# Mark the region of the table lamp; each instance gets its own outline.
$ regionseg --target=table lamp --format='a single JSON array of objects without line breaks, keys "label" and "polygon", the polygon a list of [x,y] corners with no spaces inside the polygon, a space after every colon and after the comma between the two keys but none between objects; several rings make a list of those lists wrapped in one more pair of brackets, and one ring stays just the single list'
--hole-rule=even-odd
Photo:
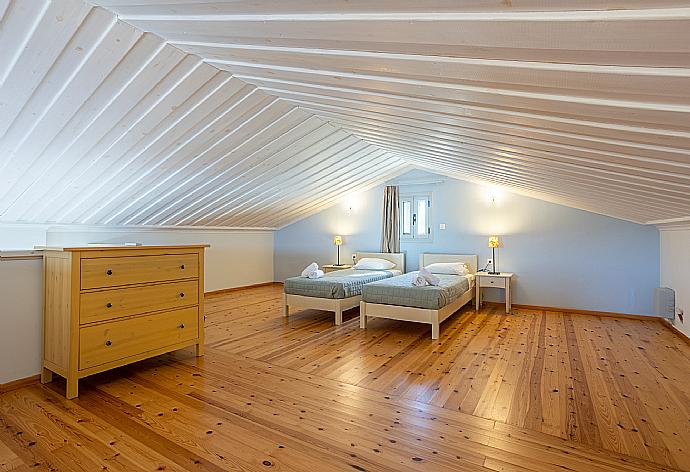
[{"label": "table lamp", "polygon": [[336,245],[337,249],[337,262],[336,266],[341,266],[340,261],[340,247],[343,243],[343,241],[342,236],[336,234],[333,238],[333,244]]},{"label": "table lamp", "polygon": [[489,274],[494,275],[498,274],[501,272],[497,272],[496,269],[495,252],[495,248],[499,247],[499,237],[494,235],[489,237],[488,241],[488,245],[492,250],[492,269],[489,273]]}]

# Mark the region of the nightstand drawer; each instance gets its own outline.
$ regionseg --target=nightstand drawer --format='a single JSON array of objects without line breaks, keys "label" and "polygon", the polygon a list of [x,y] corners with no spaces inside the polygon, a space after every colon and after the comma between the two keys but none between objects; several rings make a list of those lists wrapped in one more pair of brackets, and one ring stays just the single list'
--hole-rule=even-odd
[{"label": "nightstand drawer", "polygon": [[480,287],[486,287],[505,288],[506,284],[506,279],[502,277],[480,277]]}]

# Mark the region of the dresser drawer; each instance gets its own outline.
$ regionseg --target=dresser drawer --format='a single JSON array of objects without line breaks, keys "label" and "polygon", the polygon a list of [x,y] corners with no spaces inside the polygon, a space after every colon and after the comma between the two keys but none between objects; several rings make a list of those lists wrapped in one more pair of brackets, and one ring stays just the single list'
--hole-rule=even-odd
[{"label": "dresser drawer", "polygon": [[111,322],[80,328],[80,352],[79,369],[86,369],[180,343],[198,338],[198,309],[194,307]]},{"label": "dresser drawer", "polygon": [[80,294],[80,324],[109,320],[154,311],[167,310],[198,304],[198,280],[191,280],[135,287],[117,288]]},{"label": "dresser drawer", "polygon": [[480,287],[488,287],[505,288],[506,279],[502,277],[501,278],[493,277],[480,277]]},{"label": "dresser drawer", "polygon": [[154,282],[198,277],[198,254],[167,254],[162,255],[92,258],[81,259],[81,289],[102,288],[133,284]]}]

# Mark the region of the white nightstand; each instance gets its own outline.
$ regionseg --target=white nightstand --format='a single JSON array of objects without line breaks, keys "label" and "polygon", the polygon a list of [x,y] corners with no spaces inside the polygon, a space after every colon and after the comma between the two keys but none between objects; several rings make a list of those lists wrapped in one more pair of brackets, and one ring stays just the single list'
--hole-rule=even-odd
[{"label": "white nightstand", "polygon": [[505,296],[506,313],[511,313],[511,295],[510,291],[511,287],[511,281],[514,274],[512,273],[502,272],[498,274],[490,274],[487,272],[477,272],[475,277],[476,295],[476,309],[479,310],[482,302],[481,295],[482,291],[480,290],[484,287],[503,288]]},{"label": "white nightstand", "polygon": [[327,265],[323,265],[322,270],[326,273],[335,271],[340,270],[348,269],[352,268],[352,264],[348,264],[336,265],[331,264]]}]

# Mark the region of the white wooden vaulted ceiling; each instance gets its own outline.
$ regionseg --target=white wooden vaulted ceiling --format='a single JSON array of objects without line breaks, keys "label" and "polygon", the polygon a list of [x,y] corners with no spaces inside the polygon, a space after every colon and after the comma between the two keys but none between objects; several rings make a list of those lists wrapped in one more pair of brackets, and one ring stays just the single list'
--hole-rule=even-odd
[{"label": "white wooden vaulted ceiling", "polygon": [[690,2],[675,0],[276,0],[237,0],[222,2],[207,0],[98,0],[128,23],[161,36],[173,45],[201,57],[211,66],[231,72],[234,77],[315,115],[410,164],[461,178],[489,182],[570,206],[643,223],[690,219]]},{"label": "white wooden vaulted ceiling", "polygon": [[0,0],[0,209],[0,222],[277,228],[334,203],[345,193],[374,186],[407,168],[395,152],[375,146],[293,104],[261,90],[173,46],[118,19],[113,12],[76,0]]},{"label": "white wooden vaulted ceiling", "polygon": [[97,0],[106,10],[75,0],[0,0],[0,209],[0,222],[48,222],[85,224],[256,227],[278,228],[327,206],[346,193],[370,187],[415,166],[460,178],[502,185],[539,198],[642,223],[690,219],[690,3],[686,0],[347,0]]}]

